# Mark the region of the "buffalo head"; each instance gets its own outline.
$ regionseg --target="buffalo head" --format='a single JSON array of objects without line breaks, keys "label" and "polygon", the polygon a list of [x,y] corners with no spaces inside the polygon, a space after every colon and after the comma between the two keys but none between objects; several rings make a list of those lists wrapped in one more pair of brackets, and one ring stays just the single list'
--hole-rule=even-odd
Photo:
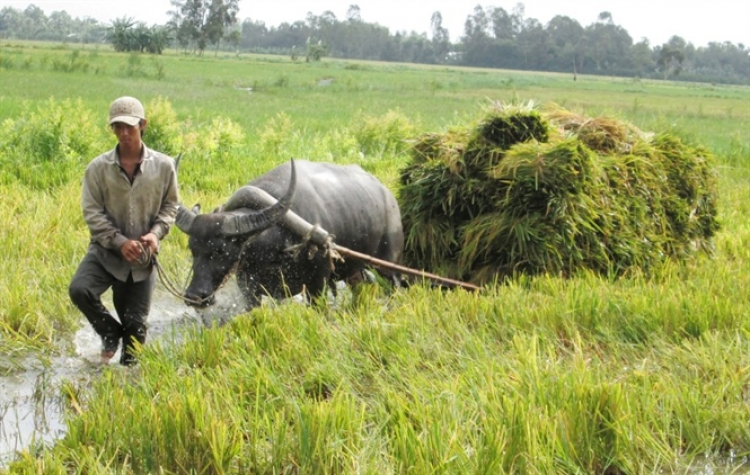
[{"label": "buffalo head", "polygon": [[201,215],[198,204],[191,211],[183,206],[179,207],[175,225],[189,236],[189,247],[193,257],[192,278],[184,295],[187,305],[208,306],[214,302],[214,294],[228,276],[240,258],[243,247],[247,241],[275,224],[284,217],[290,206],[296,188],[296,174],[294,160],[291,160],[291,175],[287,191],[277,202],[265,208],[258,210],[243,208],[230,211],[218,211]]}]

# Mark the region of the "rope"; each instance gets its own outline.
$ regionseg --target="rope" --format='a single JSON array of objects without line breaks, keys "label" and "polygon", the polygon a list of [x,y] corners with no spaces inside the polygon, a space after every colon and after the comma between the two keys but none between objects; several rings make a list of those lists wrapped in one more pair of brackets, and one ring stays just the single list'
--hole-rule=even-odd
[{"label": "rope", "polygon": [[141,252],[140,252],[139,256],[136,260],[137,264],[142,267],[147,267],[151,262],[152,258],[150,246],[144,246],[140,241],[135,241]]},{"label": "rope", "polygon": [[[344,255],[366,262],[376,267],[389,269],[439,282],[450,287],[460,287],[467,290],[478,291],[480,287],[467,283],[435,275],[427,272],[409,268],[354,251],[343,246],[336,245],[333,235],[329,235],[323,245],[324,251],[328,258],[331,271],[335,269],[335,261],[344,261]],[[214,292],[201,299],[191,299],[186,297],[184,291],[180,291],[171,279],[155,255],[151,255],[150,250],[145,247],[141,257],[148,254],[147,262],[152,262],[157,270],[159,279],[170,294],[188,303],[200,306],[211,300],[237,270],[246,247],[253,237],[244,242],[237,261]],[[289,247],[285,250],[292,254],[294,259],[298,259],[301,252],[307,245],[307,258],[312,259],[320,250],[319,246],[311,241],[312,232],[307,236],[303,237],[303,242]]]},{"label": "rope", "polygon": [[167,273],[155,255],[149,259],[156,267],[159,279],[169,293],[187,303],[193,304],[197,306],[201,306],[212,299],[216,294],[226,283],[232,274],[236,272],[241,261],[241,257],[245,250],[247,244],[253,240],[255,236],[253,236],[244,242],[240,250],[238,259],[230,270],[226,275],[220,285],[212,293],[205,297],[200,299],[194,299],[186,297],[184,290],[180,291],[178,287],[169,277]]},{"label": "rope", "polygon": [[153,260],[154,266],[156,267],[159,279],[167,291],[174,296],[186,302],[198,305],[200,305],[212,297],[210,296],[205,299],[189,299],[184,295],[184,291],[180,291],[179,289],[169,277],[159,260],[154,255]]},{"label": "rope", "polygon": [[[307,259],[311,260],[320,250],[321,245],[324,250],[324,255],[328,257],[328,266],[331,271],[335,271],[335,261],[339,261],[343,262],[344,258],[337,252],[335,243],[333,242],[335,235],[325,232],[319,224],[314,224],[306,235],[302,236],[302,242],[288,247],[284,250],[291,254],[295,260],[299,258],[299,255],[305,247],[307,250]],[[326,235],[325,242],[321,243],[313,241],[313,235],[319,235],[322,230]]]},{"label": "rope", "polygon": [[199,300],[186,298],[183,291],[179,291],[178,287],[169,277],[157,258],[156,254],[152,254],[150,246],[145,246],[140,242],[136,241],[141,251],[140,255],[136,260],[136,264],[144,268],[151,264],[157,269],[158,277],[168,292],[174,296],[187,302],[200,305],[212,297],[213,294],[204,299]]}]

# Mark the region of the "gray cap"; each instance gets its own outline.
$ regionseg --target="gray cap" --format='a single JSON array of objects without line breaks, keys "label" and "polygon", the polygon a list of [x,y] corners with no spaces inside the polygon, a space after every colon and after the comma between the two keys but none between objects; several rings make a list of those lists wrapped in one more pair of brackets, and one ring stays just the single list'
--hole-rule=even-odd
[{"label": "gray cap", "polygon": [[111,125],[117,122],[121,122],[133,126],[137,125],[142,119],[145,119],[145,111],[143,106],[139,100],[133,97],[125,96],[126,97],[121,97],[112,102],[109,111],[109,124]]}]

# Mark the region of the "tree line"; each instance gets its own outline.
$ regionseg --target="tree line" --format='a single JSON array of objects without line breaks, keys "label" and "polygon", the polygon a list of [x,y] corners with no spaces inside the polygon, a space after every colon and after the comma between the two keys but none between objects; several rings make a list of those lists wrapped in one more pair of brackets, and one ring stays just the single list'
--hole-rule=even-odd
[{"label": "tree line", "polygon": [[119,18],[105,25],[89,18],[73,18],[63,11],[46,16],[40,8],[32,5],[23,10],[5,7],[0,10],[0,38],[9,38],[94,43],[110,42],[116,51],[136,51],[159,54],[171,46],[193,54],[204,54],[205,50],[281,54],[314,60],[327,56],[339,58],[561,72],[570,72],[574,78],[579,74],[591,74],[743,84],[750,84],[750,51],[745,45],[717,41],[698,48],[681,36],[673,36],[664,44],[652,46],[646,38],[635,42],[626,29],[616,23],[609,12],[601,12],[595,22],[585,26],[568,16],[556,15],[546,25],[535,19],[525,17],[524,5],[520,2],[510,11],[500,7],[484,7],[477,5],[465,21],[463,34],[453,43],[439,11],[432,13],[430,33],[392,31],[382,25],[364,21],[358,5],[351,5],[342,20],[328,10],[317,16],[309,12],[305,19],[273,26],[249,18],[239,21],[239,0],[172,0],[167,24],[150,26],[130,18]]}]

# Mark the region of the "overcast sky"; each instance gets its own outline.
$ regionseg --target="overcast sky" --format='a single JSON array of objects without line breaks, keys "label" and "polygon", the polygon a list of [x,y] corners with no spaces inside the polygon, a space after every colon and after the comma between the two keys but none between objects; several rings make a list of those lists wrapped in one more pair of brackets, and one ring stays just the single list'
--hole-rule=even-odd
[{"label": "overcast sky", "polygon": [[[523,3],[525,7],[525,18],[534,18],[545,24],[556,15],[564,15],[575,19],[584,27],[594,22],[602,11],[610,11],[614,22],[627,30],[635,42],[647,37],[652,46],[662,44],[675,34],[698,46],[704,46],[711,41],[741,43],[750,48],[750,0],[528,0]],[[440,11],[444,25],[455,42],[464,32],[464,23],[476,5],[502,7],[510,13],[518,2],[514,0],[499,0],[487,2],[475,2],[467,0],[240,0],[240,21],[247,18],[263,22],[268,26],[277,26],[283,22],[304,21],[308,12],[318,15],[330,10],[339,20],[344,20],[350,5],[359,5],[362,20],[388,27],[392,33],[399,31],[430,33],[430,22],[433,12]],[[92,17],[106,24],[117,18],[128,17],[150,24],[164,24],[167,20],[167,11],[173,8],[168,0],[0,0],[0,8],[7,6],[22,10],[32,4],[38,6],[48,15],[54,11],[66,10],[72,17]]]}]

